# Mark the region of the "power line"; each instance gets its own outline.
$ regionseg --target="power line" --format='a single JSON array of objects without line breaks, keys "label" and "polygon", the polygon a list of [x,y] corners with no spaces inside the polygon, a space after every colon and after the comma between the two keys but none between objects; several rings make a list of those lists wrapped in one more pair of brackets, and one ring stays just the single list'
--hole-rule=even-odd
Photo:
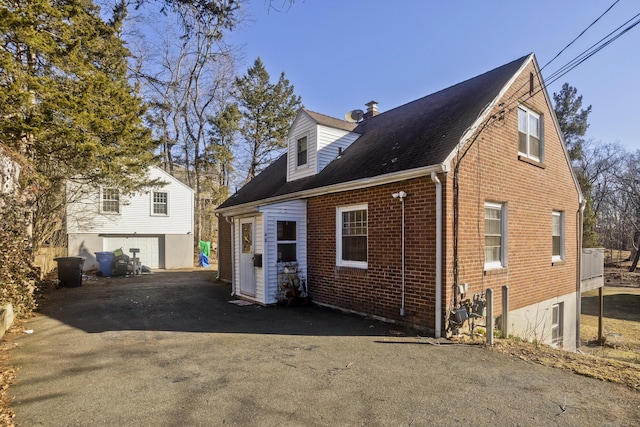
[{"label": "power line", "polygon": [[595,24],[613,8],[620,0],[616,0],[615,2],[596,19],[579,34],[568,44],[559,52],[556,55],[556,56],[546,63],[540,70],[541,71],[549,65],[563,53],[567,49],[574,43],[583,35]]},{"label": "power line", "polygon": [[[550,80],[547,85],[554,82],[585,61],[632,29],[640,23],[640,19],[636,19],[640,16],[640,12],[608,34],[592,45],[562,67],[553,73],[548,77]],[[621,31],[619,30],[631,22],[633,22]]]}]

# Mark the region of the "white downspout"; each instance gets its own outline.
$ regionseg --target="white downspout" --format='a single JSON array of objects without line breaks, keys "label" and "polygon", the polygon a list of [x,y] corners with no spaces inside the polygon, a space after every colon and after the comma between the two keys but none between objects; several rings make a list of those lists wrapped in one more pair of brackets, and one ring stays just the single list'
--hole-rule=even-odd
[{"label": "white downspout", "polygon": [[401,243],[402,247],[401,251],[402,265],[401,269],[402,271],[402,285],[401,300],[400,316],[406,316],[405,301],[405,197],[407,196],[407,192],[401,191],[400,192],[392,194],[392,197],[400,199],[402,206],[402,220]]},{"label": "white downspout", "polygon": [[435,338],[440,338],[442,333],[442,248],[442,184],[438,178],[436,172],[431,172],[431,181],[436,185],[436,252],[435,291]]},{"label": "white downspout", "polygon": [[235,273],[236,269],[235,260],[235,250],[236,246],[235,237],[235,227],[233,217],[229,216],[230,217],[225,217],[226,221],[231,224],[231,235],[232,243],[231,247],[232,251],[231,254],[232,270],[232,274],[231,281],[232,285],[231,296],[236,296],[236,278]]},{"label": "white downspout", "polygon": [[581,312],[581,292],[582,270],[582,251],[583,229],[584,211],[586,207],[586,199],[583,199],[580,204],[579,215],[579,225],[578,230],[579,230],[577,254],[578,265],[577,282],[576,321],[576,352],[580,347]]},{"label": "white downspout", "polygon": [[[220,271],[220,264],[221,266],[220,259],[220,230],[218,229],[216,245],[217,261],[218,268],[217,275],[215,281],[219,281],[221,276]],[[216,218],[218,218],[218,223],[220,223],[221,215],[220,213],[215,213]]]}]

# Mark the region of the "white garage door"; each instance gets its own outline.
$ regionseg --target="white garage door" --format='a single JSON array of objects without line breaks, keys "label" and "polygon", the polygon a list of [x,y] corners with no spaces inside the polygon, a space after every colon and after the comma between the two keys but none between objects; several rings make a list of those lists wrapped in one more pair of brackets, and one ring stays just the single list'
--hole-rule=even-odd
[{"label": "white garage door", "polygon": [[139,248],[140,252],[136,256],[141,259],[141,264],[153,268],[160,268],[160,238],[156,236],[147,236],[143,237],[108,237],[104,238],[104,251],[113,251],[121,247],[125,254],[131,257],[132,255],[129,251],[130,248]]}]

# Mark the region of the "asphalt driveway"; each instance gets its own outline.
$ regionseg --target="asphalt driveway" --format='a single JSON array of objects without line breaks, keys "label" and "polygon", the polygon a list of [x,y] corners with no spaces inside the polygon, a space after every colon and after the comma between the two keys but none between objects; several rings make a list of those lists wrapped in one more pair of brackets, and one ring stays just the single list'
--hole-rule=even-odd
[{"label": "asphalt driveway", "polygon": [[477,346],[458,345],[412,335],[394,326],[311,306],[288,308],[231,305],[230,286],[212,282],[213,271],[163,272],[136,278],[114,278],[86,281],[81,288],[65,288],[49,293],[40,313],[22,326],[34,332],[20,336],[11,362],[20,368],[16,386],[10,389],[19,426],[78,426],[99,425],[140,426],[211,426],[222,425],[307,426],[353,426],[500,425],[545,426],[640,425],[640,395],[624,387],[521,361]]}]

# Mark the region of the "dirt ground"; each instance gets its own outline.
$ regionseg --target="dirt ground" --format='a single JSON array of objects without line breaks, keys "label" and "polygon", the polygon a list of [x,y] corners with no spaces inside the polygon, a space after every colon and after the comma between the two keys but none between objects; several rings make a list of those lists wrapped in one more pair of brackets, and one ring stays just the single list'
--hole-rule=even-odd
[{"label": "dirt ground", "polygon": [[[583,300],[582,329],[582,353],[569,353],[543,346],[509,340],[498,340],[495,346],[488,351],[507,354],[515,358],[538,364],[552,367],[608,382],[622,384],[632,390],[640,391],[640,299],[640,274],[631,274],[618,267],[607,270],[607,285],[605,289],[605,309],[604,328],[606,341],[603,346],[596,345],[597,331],[597,291],[585,294]],[[15,340],[26,333],[22,322],[17,322],[0,343],[0,426],[14,426],[14,413],[11,407],[11,387],[20,368],[11,364],[11,350],[15,348]]]}]

